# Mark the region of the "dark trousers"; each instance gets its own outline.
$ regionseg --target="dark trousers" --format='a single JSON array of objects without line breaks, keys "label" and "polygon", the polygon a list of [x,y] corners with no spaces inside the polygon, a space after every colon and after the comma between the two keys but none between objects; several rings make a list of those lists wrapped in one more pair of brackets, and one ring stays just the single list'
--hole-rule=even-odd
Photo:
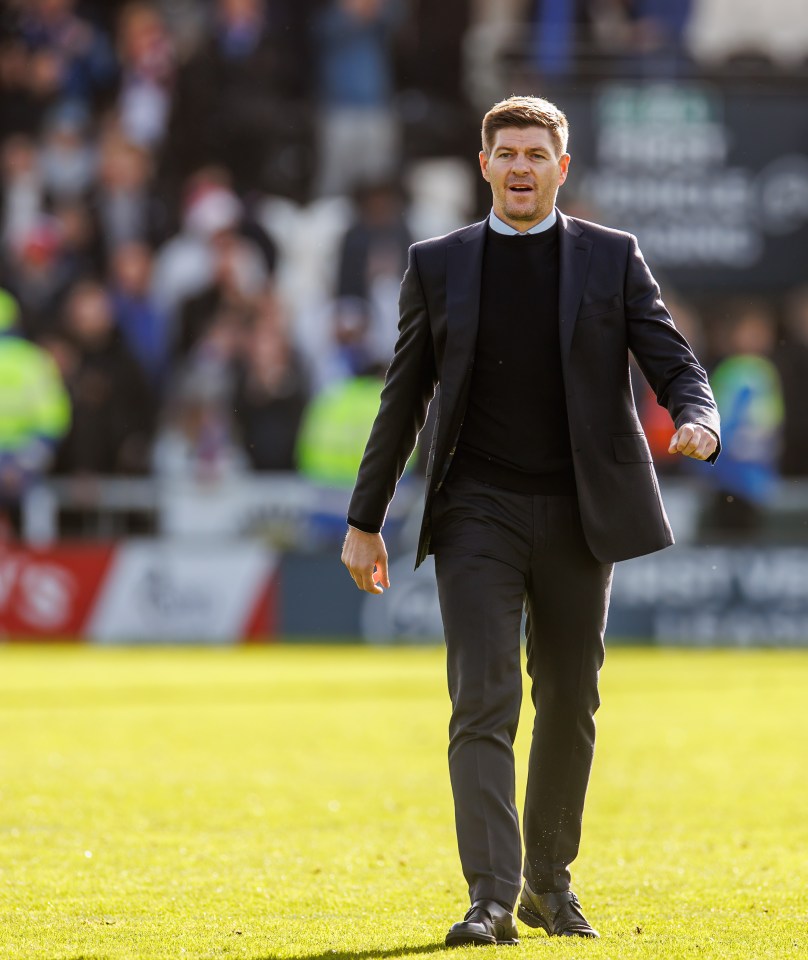
[{"label": "dark trousers", "polygon": [[[494,899],[513,906],[520,892],[522,872],[534,891],[565,890],[569,885],[569,865],[578,853],[584,802],[592,762],[595,737],[594,715],[599,705],[598,676],[604,657],[603,642],[613,566],[596,561],[585,542],[576,497],[514,494],[461,475],[450,478],[435,500],[433,510],[433,540],[439,597],[447,647],[449,689],[452,703],[449,758],[460,857],[471,899]],[[535,711],[523,821],[525,850],[523,861],[515,794],[514,743],[522,698],[520,629],[523,607],[527,610],[527,666]]]}]

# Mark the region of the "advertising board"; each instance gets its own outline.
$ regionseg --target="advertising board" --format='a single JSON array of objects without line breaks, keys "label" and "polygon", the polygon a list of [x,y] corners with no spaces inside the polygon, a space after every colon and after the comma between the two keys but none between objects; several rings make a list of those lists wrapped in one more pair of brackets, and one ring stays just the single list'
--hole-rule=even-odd
[{"label": "advertising board", "polygon": [[83,639],[102,644],[137,643],[163,643],[223,644],[272,637],[276,631],[277,556],[257,541],[205,541],[131,540],[112,545],[56,545],[47,549],[7,547],[0,550],[0,635],[15,639]]}]

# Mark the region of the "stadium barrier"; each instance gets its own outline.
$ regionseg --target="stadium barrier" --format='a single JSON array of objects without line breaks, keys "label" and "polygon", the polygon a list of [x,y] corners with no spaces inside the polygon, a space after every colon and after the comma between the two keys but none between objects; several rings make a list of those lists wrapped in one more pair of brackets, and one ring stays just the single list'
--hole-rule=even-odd
[{"label": "stadium barrier", "polygon": [[[416,573],[412,568],[413,543],[419,514],[420,492],[417,483],[405,484],[395,500],[386,527],[393,587],[382,597],[365,595],[354,588],[339,560],[347,492],[319,490],[295,477],[270,475],[220,487],[162,486],[150,480],[103,482],[89,511],[86,490],[62,481],[36,493],[33,505],[50,504],[50,518],[27,507],[40,543],[0,546],[0,636],[19,640],[75,639],[101,644],[144,643],[228,644],[283,639],[291,642],[356,640],[372,643],[441,643],[440,615],[431,557]],[[808,646],[808,484],[785,483],[769,514],[768,542],[708,544],[696,542],[701,499],[693,484],[667,481],[664,492],[680,544],[668,550],[617,565],[613,588],[608,637],[614,642],[709,646]],[[56,532],[60,516],[81,506],[87,516],[84,542],[42,542],[44,531]],[[151,526],[165,535],[132,538],[125,528],[135,514],[138,528]]]}]

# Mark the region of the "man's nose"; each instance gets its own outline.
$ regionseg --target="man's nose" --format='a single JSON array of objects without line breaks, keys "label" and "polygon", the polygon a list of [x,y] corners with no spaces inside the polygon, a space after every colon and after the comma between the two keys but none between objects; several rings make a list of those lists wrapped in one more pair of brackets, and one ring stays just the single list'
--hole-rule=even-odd
[{"label": "man's nose", "polygon": [[529,167],[526,154],[517,153],[514,158],[512,168],[513,172],[517,173],[526,172],[528,171]]}]

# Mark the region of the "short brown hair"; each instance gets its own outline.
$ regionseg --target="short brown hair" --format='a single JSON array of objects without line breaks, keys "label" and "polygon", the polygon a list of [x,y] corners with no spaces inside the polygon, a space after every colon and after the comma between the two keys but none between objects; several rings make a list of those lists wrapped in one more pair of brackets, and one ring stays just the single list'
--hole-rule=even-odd
[{"label": "short brown hair", "polygon": [[486,155],[490,154],[497,132],[501,129],[508,127],[524,128],[534,126],[544,127],[549,130],[559,155],[566,153],[569,131],[568,122],[564,113],[554,104],[542,98],[521,96],[512,96],[495,104],[484,116],[482,126],[482,147]]}]

